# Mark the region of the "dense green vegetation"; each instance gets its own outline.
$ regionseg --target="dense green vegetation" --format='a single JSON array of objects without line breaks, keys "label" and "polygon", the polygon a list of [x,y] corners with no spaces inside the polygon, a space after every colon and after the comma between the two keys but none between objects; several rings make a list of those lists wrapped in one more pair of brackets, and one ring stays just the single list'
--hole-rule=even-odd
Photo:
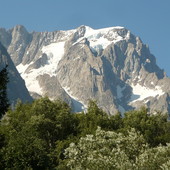
[{"label": "dense green vegetation", "polygon": [[7,84],[9,80],[7,69],[8,66],[7,66],[0,71],[0,120],[2,117],[8,109],[9,105],[8,99],[7,96]]},{"label": "dense green vegetation", "polygon": [[113,169],[126,170],[136,169],[141,170],[151,170],[166,169],[170,168],[170,145],[151,148],[146,142],[143,136],[138,132],[134,129],[130,129],[125,136],[123,133],[117,133],[113,131],[103,131],[99,127],[94,135],[86,135],[86,137],[82,137],[77,144],[71,143],[69,147],[65,151],[66,160],[62,161],[66,164],[65,165],[71,169],[83,169],[81,170],[88,169],[93,170],[100,169],[105,170],[103,169],[109,170]]},{"label": "dense green vegetation", "polygon": [[141,110],[127,112],[123,118],[121,116],[119,112],[113,116],[109,116],[101,109],[97,105],[95,101],[89,101],[89,105],[86,113],[72,113],[71,109],[66,103],[59,100],[51,101],[47,98],[37,99],[31,104],[24,104],[19,101],[14,110],[9,110],[1,120],[0,125],[0,165],[1,169],[57,169],[144,169],[149,170],[166,169],[170,168],[170,144],[170,122],[167,121],[167,116],[159,113],[155,115],[148,114],[147,108],[141,108]]}]

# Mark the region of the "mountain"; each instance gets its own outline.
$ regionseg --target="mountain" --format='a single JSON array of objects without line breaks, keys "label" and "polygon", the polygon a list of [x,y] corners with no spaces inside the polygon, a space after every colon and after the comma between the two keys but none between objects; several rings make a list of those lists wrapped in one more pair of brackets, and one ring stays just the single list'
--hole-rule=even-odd
[{"label": "mountain", "polygon": [[7,90],[8,98],[9,99],[11,104],[15,104],[19,98],[21,100],[24,102],[29,101],[27,102],[32,101],[32,99],[25,85],[25,83],[23,79],[21,77],[11,59],[11,58],[7,52],[7,51],[4,46],[0,43],[0,70],[2,70],[7,64],[8,66],[7,71],[8,69],[9,82],[7,86]]},{"label": "mountain", "polygon": [[150,52],[148,46],[144,44],[140,38],[132,34],[130,31],[123,27],[113,27],[95,30],[87,26],[81,26],[74,30],[47,32],[34,32],[30,33],[22,26],[19,25],[9,30],[0,29],[0,40],[8,50],[11,57],[19,72],[25,81],[28,89],[33,97],[45,96],[47,95],[51,99],[61,98],[69,103],[73,107],[76,112],[86,108],[89,99],[96,99],[100,107],[101,107],[110,114],[112,114],[118,111],[124,112],[145,105],[152,111],[156,110],[166,112],[170,112],[170,80],[163,71],[157,66],[155,57]]}]

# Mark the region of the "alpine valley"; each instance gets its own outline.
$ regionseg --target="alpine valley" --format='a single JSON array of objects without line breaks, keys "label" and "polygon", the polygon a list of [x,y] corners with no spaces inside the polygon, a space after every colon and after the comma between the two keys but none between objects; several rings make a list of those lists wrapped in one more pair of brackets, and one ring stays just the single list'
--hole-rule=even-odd
[{"label": "alpine valley", "polygon": [[[14,89],[13,97],[9,96],[11,101],[19,98],[24,101],[31,100],[30,94],[34,98],[38,98],[42,96],[47,96],[53,100],[60,98],[70,104],[75,112],[79,112],[87,107],[89,98],[97,100],[98,105],[109,114],[114,114],[119,110],[123,114],[125,111],[135,109],[144,106],[148,107],[150,111],[155,112],[155,111],[170,112],[170,78],[167,77],[164,71],[157,66],[155,57],[150,52],[148,46],[143,43],[140,38],[134,35],[124,27],[113,27],[95,30],[87,26],[81,26],[74,30],[47,32],[34,32],[30,33],[22,26],[18,25],[13,28],[8,30],[0,27],[0,41],[4,46],[0,45],[4,52],[3,56],[6,56],[10,63],[11,72],[15,73],[9,83],[9,87]],[[2,56],[0,56],[1,66],[4,65]],[[19,85],[14,87],[14,82]],[[25,84],[21,78],[25,79]]]}]

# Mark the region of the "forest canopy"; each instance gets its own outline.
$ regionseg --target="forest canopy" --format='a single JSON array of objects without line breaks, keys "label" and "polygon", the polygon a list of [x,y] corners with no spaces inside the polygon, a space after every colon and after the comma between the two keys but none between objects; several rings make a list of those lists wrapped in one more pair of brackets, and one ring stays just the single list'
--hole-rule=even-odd
[{"label": "forest canopy", "polygon": [[103,110],[98,107],[96,102],[90,100],[88,106],[87,113],[73,113],[69,105],[62,101],[61,100],[51,101],[47,98],[42,98],[30,103],[26,103],[18,102],[15,109],[7,111],[5,115],[0,122],[0,167],[3,169],[79,169],[143,169],[165,169],[170,168],[170,141],[170,123],[167,119],[166,115],[159,113],[155,114],[149,114],[146,108],[127,112],[123,118],[119,112],[112,116],[108,116]]}]

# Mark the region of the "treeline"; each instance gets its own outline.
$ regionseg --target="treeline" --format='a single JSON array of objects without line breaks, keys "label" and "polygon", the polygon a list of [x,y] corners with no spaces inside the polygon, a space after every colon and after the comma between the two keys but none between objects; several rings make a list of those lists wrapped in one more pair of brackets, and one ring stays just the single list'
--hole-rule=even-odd
[{"label": "treeline", "polygon": [[25,104],[18,102],[14,110],[9,110],[1,120],[0,125],[0,169],[18,169],[16,170],[30,169],[80,169],[143,169],[147,170],[168,169],[170,168],[170,141],[170,122],[167,121],[167,116],[160,113],[154,114],[156,115],[148,114],[147,108],[142,108],[138,110],[127,112],[122,119],[120,112],[113,116],[109,116],[101,109],[97,105],[95,101],[89,101],[87,113],[72,113],[71,108],[64,102],[59,100],[51,101],[47,98],[42,98],[30,103]]}]

